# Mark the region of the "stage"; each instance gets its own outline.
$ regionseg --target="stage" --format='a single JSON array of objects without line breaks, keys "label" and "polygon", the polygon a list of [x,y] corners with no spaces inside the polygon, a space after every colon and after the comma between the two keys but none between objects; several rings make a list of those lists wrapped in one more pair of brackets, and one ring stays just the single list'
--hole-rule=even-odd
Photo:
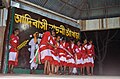
[{"label": "stage", "polygon": [[36,74],[38,75],[28,74],[7,74],[3,75],[5,74],[0,74],[0,79],[120,79],[120,76],[88,76],[74,75],[40,75]]}]

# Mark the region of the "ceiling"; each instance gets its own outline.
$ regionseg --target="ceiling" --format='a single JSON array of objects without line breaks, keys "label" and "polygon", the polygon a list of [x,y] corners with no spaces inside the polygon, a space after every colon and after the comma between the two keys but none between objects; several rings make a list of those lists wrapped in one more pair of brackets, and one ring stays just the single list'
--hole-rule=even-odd
[{"label": "ceiling", "polygon": [[64,15],[72,18],[77,20],[84,19],[93,19],[100,18],[115,17],[120,16],[120,0],[25,0],[27,1],[43,7],[51,10]]}]

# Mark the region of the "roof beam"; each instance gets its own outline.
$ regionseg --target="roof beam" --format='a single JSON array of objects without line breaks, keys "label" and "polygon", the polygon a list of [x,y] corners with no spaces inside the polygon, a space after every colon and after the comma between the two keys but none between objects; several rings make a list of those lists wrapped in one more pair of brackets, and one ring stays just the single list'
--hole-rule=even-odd
[{"label": "roof beam", "polygon": [[84,5],[85,7],[86,3],[87,0],[82,0],[81,7],[79,8],[80,12],[80,15],[77,17],[81,17],[81,15],[83,12],[83,10],[82,9]]},{"label": "roof beam", "polygon": [[[97,8],[90,8],[90,10],[96,10],[105,9],[105,7],[101,7]],[[120,5],[113,5],[111,6],[106,6],[106,8],[111,8],[116,7],[120,7]],[[81,9],[81,11],[84,11],[88,9],[86,9]]]},{"label": "roof beam", "polygon": [[62,7],[59,11],[61,11],[67,3],[69,0],[67,2],[60,0],[60,1],[64,2],[64,5]]},{"label": "roof beam", "polygon": [[108,12],[107,14],[107,4],[106,0],[104,0],[104,14],[107,19]]},{"label": "roof beam", "polygon": [[44,4],[43,5],[44,8],[45,4],[49,1],[47,0],[46,0]]},{"label": "roof beam", "polygon": [[86,3],[87,7],[87,17],[90,18],[90,5],[88,1],[88,0],[87,1]]}]

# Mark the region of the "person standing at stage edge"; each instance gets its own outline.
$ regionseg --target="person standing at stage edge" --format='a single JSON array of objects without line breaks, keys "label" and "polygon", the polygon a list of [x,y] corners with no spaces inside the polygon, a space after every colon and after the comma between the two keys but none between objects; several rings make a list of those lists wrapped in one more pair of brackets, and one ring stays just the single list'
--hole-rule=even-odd
[{"label": "person standing at stage edge", "polygon": [[12,35],[10,37],[10,44],[9,57],[8,66],[9,64],[8,73],[13,73],[13,71],[14,67],[18,65],[18,49],[17,48],[19,44],[19,36],[18,38],[19,33],[19,29],[17,28],[15,28]]},{"label": "person standing at stage edge", "polygon": [[[35,53],[39,46],[37,45],[39,44],[41,39],[37,38],[39,37],[39,33],[37,32],[36,31],[33,35],[34,38],[31,39],[29,43],[30,47],[31,47],[30,50],[30,59],[34,58]],[[31,74],[36,72],[34,71],[36,70],[38,66],[39,65],[34,62],[31,62],[30,67],[30,72]]]}]

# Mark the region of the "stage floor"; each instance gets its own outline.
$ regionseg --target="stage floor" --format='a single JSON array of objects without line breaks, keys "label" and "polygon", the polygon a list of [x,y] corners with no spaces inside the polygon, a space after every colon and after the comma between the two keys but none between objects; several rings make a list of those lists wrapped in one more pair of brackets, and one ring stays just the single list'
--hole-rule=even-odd
[{"label": "stage floor", "polygon": [[13,75],[9,74],[7,74],[3,75],[5,74],[0,74],[0,79],[120,79],[120,76],[88,76],[74,75],[39,75],[37,74],[38,75],[28,74],[11,74]]}]

